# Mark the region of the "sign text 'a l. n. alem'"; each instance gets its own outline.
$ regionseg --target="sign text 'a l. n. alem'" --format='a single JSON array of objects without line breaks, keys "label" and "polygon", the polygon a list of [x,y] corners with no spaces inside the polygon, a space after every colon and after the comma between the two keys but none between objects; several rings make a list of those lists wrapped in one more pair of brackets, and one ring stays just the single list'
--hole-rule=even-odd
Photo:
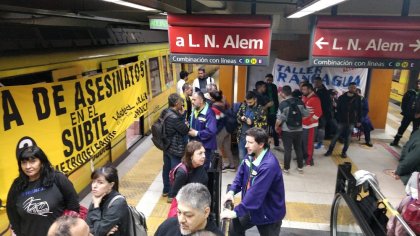
[{"label": "sign text 'a l. n. alem'", "polygon": [[187,40],[181,36],[177,36],[175,45],[178,47],[185,47],[198,48],[202,47],[207,48],[212,48],[235,49],[264,49],[264,42],[262,39],[248,38],[241,38],[240,34],[232,35],[226,35],[225,39],[223,40],[221,45],[216,42],[220,41],[215,39],[220,36],[205,34],[200,36],[204,37],[200,39],[194,38],[193,34],[188,34]]}]

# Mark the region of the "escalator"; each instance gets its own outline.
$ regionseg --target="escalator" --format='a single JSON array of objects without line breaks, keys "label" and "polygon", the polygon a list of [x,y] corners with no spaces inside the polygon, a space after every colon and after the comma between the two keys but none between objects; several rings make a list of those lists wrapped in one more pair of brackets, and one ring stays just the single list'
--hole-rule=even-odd
[{"label": "escalator", "polygon": [[388,220],[388,216],[395,216],[397,221],[399,221],[406,236],[416,236],[400,215],[381,192],[375,182],[370,179],[366,179],[366,181],[356,187],[356,180],[351,173],[351,163],[347,163],[339,165],[336,183],[336,194],[332,205],[330,223],[330,236],[357,236],[361,235],[372,236],[387,236],[387,231],[386,227]]}]

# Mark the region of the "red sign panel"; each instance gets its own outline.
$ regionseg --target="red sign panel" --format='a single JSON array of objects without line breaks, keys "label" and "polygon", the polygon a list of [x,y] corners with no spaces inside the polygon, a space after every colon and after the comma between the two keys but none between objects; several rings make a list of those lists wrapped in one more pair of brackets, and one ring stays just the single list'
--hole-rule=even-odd
[{"label": "red sign panel", "polygon": [[[311,55],[313,63],[315,58],[327,58],[331,61],[338,57],[341,61],[345,58],[354,60],[359,59],[382,59],[388,62],[393,59],[408,62],[403,65],[420,60],[420,18],[385,17],[319,17],[312,36]],[[372,65],[383,65],[380,63],[369,63]],[[381,68],[387,66],[377,66]],[[369,67],[368,63],[365,67]],[[378,60],[373,61],[378,62]]]},{"label": "red sign panel", "polygon": [[[238,56],[237,60],[226,60],[220,58],[219,62],[236,61],[254,61],[254,64],[267,64],[270,51],[271,35],[271,18],[268,16],[245,16],[223,15],[173,15],[168,15],[169,35],[169,40],[171,55],[181,55],[184,57],[187,55],[218,56]],[[218,63],[221,64],[235,64],[233,63]],[[267,60],[263,60],[263,57],[267,57]],[[235,58],[229,57],[229,59]]]}]

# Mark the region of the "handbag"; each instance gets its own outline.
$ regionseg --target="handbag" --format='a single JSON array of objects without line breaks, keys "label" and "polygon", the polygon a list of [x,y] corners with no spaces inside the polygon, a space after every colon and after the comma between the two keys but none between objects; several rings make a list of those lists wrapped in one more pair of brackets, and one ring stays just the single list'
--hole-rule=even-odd
[{"label": "handbag", "polygon": [[80,204],[79,213],[78,213],[75,211],[66,209],[66,211],[65,209],[62,215],[65,216],[69,216],[81,218],[81,219],[86,220],[87,215],[88,211],[89,210],[85,207],[81,205]]},{"label": "handbag", "polygon": [[178,206],[176,198],[173,198],[171,203],[170,210],[169,210],[167,218],[169,218],[177,216],[177,204]]},{"label": "handbag", "polygon": [[411,200],[407,205],[402,213],[403,218],[410,227],[416,234],[420,234],[420,185],[419,181],[420,177],[420,172],[417,176],[417,184],[418,194],[417,199],[411,199]]},{"label": "handbag", "polygon": [[356,201],[366,221],[369,225],[375,235],[385,235],[386,231],[386,226],[388,221],[388,217],[386,215],[387,210],[385,205],[382,201],[378,202],[377,198],[372,194],[370,194],[362,198],[359,194],[359,197],[362,199]]}]

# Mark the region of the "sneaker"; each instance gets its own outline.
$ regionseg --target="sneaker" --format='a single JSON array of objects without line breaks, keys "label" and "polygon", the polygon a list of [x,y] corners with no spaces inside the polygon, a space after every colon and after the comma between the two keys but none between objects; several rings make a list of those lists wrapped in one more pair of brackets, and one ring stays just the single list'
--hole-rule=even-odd
[{"label": "sneaker", "polygon": [[297,168],[299,174],[303,174],[303,168]]},{"label": "sneaker", "polygon": [[287,174],[289,173],[289,170],[288,169],[284,169],[283,172]]},{"label": "sneaker", "polygon": [[168,193],[162,193],[162,197],[167,197],[168,195]]},{"label": "sneaker", "polygon": [[398,147],[399,146],[398,142],[394,142],[394,141],[390,143],[390,146],[397,146]]},{"label": "sneaker", "polygon": [[231,171],[236,171],[236,168],[228,165],[227,165],[222,168],[222,172]]},{"label": "sneaker", "polygon": [[173,198],[169,197],[167,199],[167,203],[172,203]]},{"label": "sneaker", "polygon": [[369,142],[365,143],[365,145],[369,147],[373,147],[373,144]]},{"label": "sneaker", "polygon": [[284,152],[284,149],[279,146],[274,146],[274,150],[281,151],[279,152]]},{"label": "sneaker", "polygon": [[342,157],[340,158],[347,158],[347,154],[344,152],[342,152],[340,156]]},{"label": "sneaker", "polygon": [[315,149],[319,149],[324,147],[325,146],[321,143],[317,143],[314,147]]},{"label": "sneaker", "polygon": [[324,155],[325,156],[331,156],[332,155],[332,151],[328,150]]}]

